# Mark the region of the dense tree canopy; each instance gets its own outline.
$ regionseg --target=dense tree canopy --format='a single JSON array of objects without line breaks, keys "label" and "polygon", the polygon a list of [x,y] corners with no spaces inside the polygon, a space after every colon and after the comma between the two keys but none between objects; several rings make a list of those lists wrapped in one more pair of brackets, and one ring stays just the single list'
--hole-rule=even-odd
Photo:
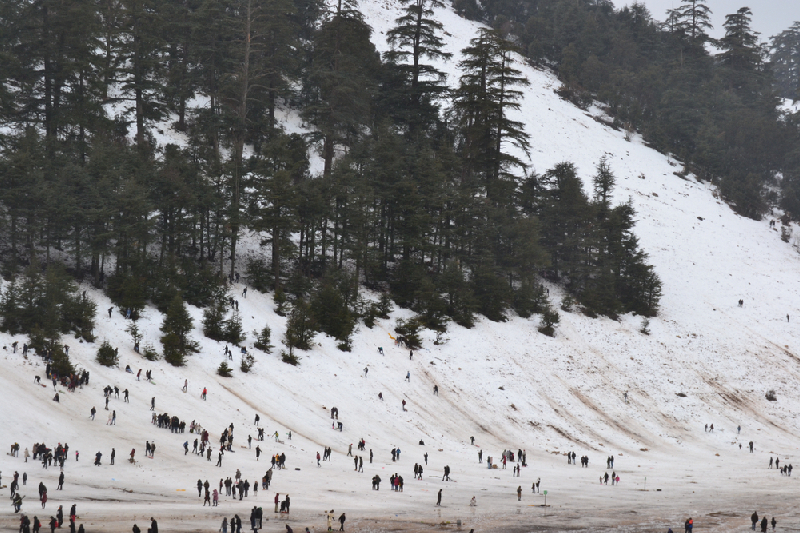
[{"label": "dense tree canopy", "polygon": [[[727,191],[737,208],[754,215],[765,205],[759,189],[781,158],[769,79],[749,29],[749,10],[732,17],[720,60],[712,60],[703,49],[707,24],[703,1],[676,12],[674,29],[660,29],[640,4],[617,12],[605,2],[562,1],[459,3],[458,8],[493,21],[495,29],[484,29],[462,50],[459,79],[447,80],[434,63],[448,58],[434,10],[444,7],[440,0],[402,0],[403,12],[387,36],[390,51],[379,56],[373,34],[353,0],[341,0],[328,9],[320,0],[128,0],[59,2],[11,0],[0,5],[0,120],[0,196],[3,275],[11,279],[26,266],[64,262],[70,275],[104,288],[115,303],[137,316],[149,300],[166,313],[162,341],[166,358],[179,365],[196,348],[184,302],[206,307],[205,333],[235,342],[242,336],[238,315],[226,318],[225,281],[240,273],[261,289],[274,290],[279,312],[292,315],[288,346],[304,349],[317,329],[337,338],[344,350],[360,316],[370,324],[390,306],[363,301],[361,286],[381,292],[419,314],[414,324],[442,331],[450,320],[471,327],[477,314],[503,321],[512,310],[522,316],[546,313],[545,331],[558,321],[541,282],[545,278],[561,284],[588,314],[657,313],[661,286],[633,232],[633,207],[610,205],[614,171],[605,160],[597,163],[593,197],[586,196],[574,165],[567,161],[541,175],[530,173],[525,155],[535,142],[508,113],[518,107],[527,81],[517,66],[519,46],[532,58],[554,64],[572,92],[591,91],[609,102],[621,120],[646,130],[653,143],[681,154],[716,179],[725,166],[740,173]],[[277,117],[281,110],[297,114],[313,129],[307,136],[283,131]],[[252,233],[265,252],[242,266],[239,240]],[[725,119],[707,112],[720,92],[732,101]],[[180,146],[159,141],[167,127],[186,135]],[[5,295],[4,307],[21,306],[19,282]],[[311,173],[309,156],[317,152],[323,160],[319,175]],[[763,133],[756,139],[735,134],[744,124]],[[53,332],[85,327],[71,321],[52,325]],[[754,145],[765,150],[757,156],[747,155]],[[6,320],[7,329],[24,327]]]},{"label": "dense tree canopy", "polygon": [[[454,5],[466,16],[483,20],[519,44],[531,61],[555,68],[566,85],[561,94],[581,106],[595,99],[606,103],[618,127],[639,132],[658,149],[676,154],[697,177],[717,183],[723,196],[740,214],[757,219],[772,205],[777,205],[776,184],[786,198],[795,197],[795,158],[791,155],[800,140],[796,123],[779,119],[776,88],[782,97],[797,97],[800,41],[796,24],[772,40],[772,62],[764,60],[766,49],[750,26],[752,12],[747,6],[725,16],[725,36],[717,41],[709,38],[711,10],[706,0],[684,0],[665,14],[661,23],[638,1],[617,10],[609,0],[486,0],[479,3],[468,0],[455,0]],[[793,217],[800,217],[796,202],[781,202]]]}]

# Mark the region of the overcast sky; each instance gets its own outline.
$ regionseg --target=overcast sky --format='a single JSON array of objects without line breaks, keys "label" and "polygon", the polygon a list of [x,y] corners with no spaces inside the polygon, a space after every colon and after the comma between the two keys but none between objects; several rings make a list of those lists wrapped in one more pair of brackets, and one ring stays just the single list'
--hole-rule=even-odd
[{"label": "overcast sky", "polygon": [[[786,29],[795,21],[800,21],[800,0],[707,0],[707,4],[713,12],[712,21],[714,28],[711,33],[712,37],[722,37],[724,33],[723,23],[726,14],[735,13],[740,7],[749,6],[753,14],[753,29],[761,33],[760,39],[764,41]],[[639,0],[646,4],[655,19],[661,21],[665,19],[665,12],[680,5],[682,0]],[[613,3],[619,8],[627,4],[631,4],[634,0],[617,0]]]}]

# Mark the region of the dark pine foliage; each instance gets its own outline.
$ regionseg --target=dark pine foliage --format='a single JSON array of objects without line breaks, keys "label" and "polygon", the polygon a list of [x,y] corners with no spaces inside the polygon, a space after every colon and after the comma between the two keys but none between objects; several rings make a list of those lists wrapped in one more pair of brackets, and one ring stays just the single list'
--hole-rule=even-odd
[{"label": "dark pine foliage", "polygon": [[[398,326],[415,343],[421,326],[442,333],[450,322],[471,328],[478,315],[501,322],[511,311],[525,317],[544,314],[548,334],[556,322],[541,282],[544,277],[561,283],[588,314],[657,313],[661,285],[633,233],[633,208],[609,203],[614,168],[599,161],[593,198],[584,195],[575,167],[567,161],[540,175],[530,172],[523,154],[537,144],[512,117],[528,81],[516,64],[517,50],[556,67],[576,101],[588,92],[607,102],[621,123],[642,130],[653,143],[684,158],[701,176],[720,181],[721,191],[744,213],[756,217],[766,205],[761,190],[786,159],[800,169],[800,156],[784,157],[785,135],[797,122],[776,120],[770,72],[754,48],[748,10],[729,17],[717,60],[707,55],[702,15],[689,27],[685,10],[674,13],[671,28],[658,26],[641,5],[615,11],[607,2],[564,0],[455,2],[458,12],[493,22],[463,49],[459,78],[447,80],[434,64],[451,57],[443,48],[444,29],[433,14],[441,0],[402,0],[403,13],[387,36],[391,50],[381,57],[355,0],[342,0],[329,10],[321,0],[250,0],[67,2],[8,0],[0,8],[0,239],[3,243],[2,273],[12,280],[0,306],[4,330],[30,333],[52,349],[61,334],[72,331],[90,341],[93,310],[51,266],[56,255],[72,277],[104,289],[121,312],[130,308],[135,319],[149,302],[165,313],[162,342],[165,359],[179,366],[196,348],[185,303],[206,308],[203,330],[212,338],[236,343],[244,339],[238,315],[227,316],[226,283],[240,273],[257,289],[274,291],[278,312],[291,312],[285,342],[289,349],[308,349],[317,330],[334,337],[345,351],[360,317],[369,325],[388,316],[392,301],[417,313],[417,317]],[[275,116],[283,108],[299,114],[314,130],[305,136],[283,132]],[[186,134],[185,147],[156,144],[154,128],[172,128]],[[253,234],[263,250],[243,265],[240,239]],[[787,36],[778,60],[792,73],[794,43]],[[325,162],[320,175],[312,175],[308,155],[316,150]],[[382,294],[380,303],[367,305],[358,292],[365,287]],[[800,209],[799,188],[792,184],[783,203]],[[104,103],[119,103],[120,115],[106,117]],[[201,107],[190,106],[197,94],[205,99]],[[787,169],[786,184],[798,177]],[[269,351],[268,336],[258,342]]]}]

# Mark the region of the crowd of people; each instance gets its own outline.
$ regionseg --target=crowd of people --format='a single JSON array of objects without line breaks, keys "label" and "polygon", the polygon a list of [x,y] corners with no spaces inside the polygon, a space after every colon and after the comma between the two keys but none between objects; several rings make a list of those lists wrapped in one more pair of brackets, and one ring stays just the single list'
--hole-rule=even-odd
[{"label": "crowd of people", "polygon": [[[270,454],[270,467],[260,479],[247,480],[238,468],[233,475],[221,477],[216,487],[207,480],[197,479],[198,496],[203,506],[218,507],[223,498],[242,501],[247,497],[258,498],[259,487],[264,492],[270,489],[274,472],[286,469],[287,457],[285,450]],[[31,457],[42,462],[43,469],[55,465],[61,468],[57,490],[63,489],[65,478],[63,470],[68,457],[69,445],[60,443],[51,448],[42,443],[34,443],[31,455],[26,447],[24,451],[25,462]],[[191,451],[195,455],[210,461],[214,446],[209,441],[209,432],[194,420],[189,425],[190,434],[195,435]],[[150,400],[151,422],[159,428],[169,428],[171,433],[184,433],[187,423],[177,416],[155,412],[155,396]],[[522,469],[528,467],[526,450],[503,449],[499,458],[503,470],[509,463],[513,463],[513,477],[520,477]],[[232,423],[220,433],[217,466],[222,468],[223,455],[234,452],[234,424]],[[89,371],[83,371],[61,379],[50,373],[48,364],[48,378],[66,384],[81,387],[89,384]],[[353,455],[352,443],[346,455],[353,458],[355,472],[363,472],[367,448],[365,439],[361,438],[357,442],[357,450],[364,453]],[[24,498],[19,492],[19,475],[16,471],[10,490],[15,513],[21,512]],[[274,493],[275,513],[289,515],[291,500],[289,494]],[[229,520],[226,516],[221,525],[222,532],[241,533],[242,521],[237,513]],[[20,521],[20,532],[38,532],[41,525],[37,516],[31,519],[22,514]],[[256,531],[262,528],[263,508],[255,504],[250,513],[250,529]],[[404,492],[404,477],[396,472],[388,478],[392,492]],[[111,399],[119,399],[120,387],[107,385],[103,389],[106,410]],[[347,518],[343,512],[337,520],[333,510],[324,512],[330,530],[333,522],[338,520],[342,532]],[[779,459],[769,459],[769,467],[779,469],[782,475],[791,476],[792,465],[780,465]],[[339,420],[339,408],[331,407],[330,414],[333,428],[343,432],[343,424]],[[621,480],[615,471],[600,476],[600,483],[616,485]],[[254,424],[258,442],[264,442],[265,428],[259,427],[261,415],[255,414]],[[316,451],[317,464],[331,460],[332,448],[325,445],[322,455]],[[44,510],[48,500],[47,488],[39,482],[39,500]],[[413,465],[414,480],[423,480],[423,463],[419,461]],[[59,505],[59,510],[50,522],[57,528],[63,523],[63,508]],[[74,504],[69,516],[71,533],[75,533],[77,517]],[[401,462],[401,449],[395,445],[390,451],[392,462]],[[372,490],[379,490],[382,478],[377,473],[371,477]],[[145,455],[153,459],[156,446],[148,440]],[[451,466],[444,465],[442,482],[450,482]],[[532,493],[540,493],[541,477],[531,484]],[[572,450],[567,454],[568,464],[576,464],[577,454]],[[608,455],[606,469],[614,470],[614,455]],[[11,456],[18,457],[20,452],[19,443],[11,446]],[[152,518],[148,533],[158,533],[157,522]],[[589,468],[589,456],[579,457],[582,468]],[[686,531],[692,531],[695,522],[690,517],[685,523]],[[443,488],[436,493],[436,505],[441,507]],[[498,468],[491,457],[486,457],[487,468]],[[522,484],[514,491],[518,501],[522,501]],[[95,453],[95,465],[101,465],[102,452]],[[184,455],[188,455],[190,440],[183,443]],[[256,445],[255,458],[259,459],[262,452],[260,445]],[[279,431],[274,431],[275,444],[284,444],[279,439]],[[759,518],[754,512],[752,520],[754,530]],[[762,531],[766,531],[767,517],[761,520]],[[714,432],[714,424],[706,425],[706,432]],[[479,463],[483,464],[483,449],[478,452]],[[373,463],[373,450],[369,449],[369,463]],[[252,448],[252,436],[247,437],[248,448]],[[471,497],[470,506],[476,506],[476,497]],[[24,486],[27,481],[27,473],[23,473],[22,480]],[[129,461],[134,462],[135,452],[133,448]],[[424,453],[424,465],[428,465],[428,454]],[[123,395],[127,403],[129,394],[126,388]],[[138,526],[133,525],[133,533],[140,533]],[[201,398],[206,399],[207,389],[204,388]],[[112,447],[111,460],[113,465],[115,452]],[[75,450],[75,461],[79,460],[79,453]],[[81,524],[77,529],[81,533],[85,527]],[[751,440],[749,447],[751,454],[754,448]],[[184,393],[189,382],[185,381],[183,387]],[[433,392],[438,396],[438,385]],[[777,520],[773,517],[773,530]],[[410,381],[410,372],[405,378]],[[287,523],[287,532],[292,530]],[[149,370],[146,378],[151,379]],[[93,406],[92,417],[96,414]],[[116,419],[116,411],[111,415]],[[469,442],[474,445],[474,437]]]}]

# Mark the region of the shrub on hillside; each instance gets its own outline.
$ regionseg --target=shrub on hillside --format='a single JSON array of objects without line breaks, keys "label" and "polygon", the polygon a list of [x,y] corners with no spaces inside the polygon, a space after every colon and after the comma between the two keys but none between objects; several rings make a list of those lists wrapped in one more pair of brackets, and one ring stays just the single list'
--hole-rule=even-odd
[{"label": "shrub on hillside", "polygon": [[96,358],[97,362],[103,365],[108,367],[112,367],[116,366],[118,362],[118,358],[116,350],[111,346],[107,340],[104,340],[97,352]]},{"label": "shrub on hillside", "polygon": [[146,343],[141,350],[141,355],[149,361],[156,361],[160,359],[160,354],[155,350],[154,346],[150,343]]},{"label": "shrub on hillside", "polygon": [[281,358],[283,362],[289,364],[293,366],[299,366],[299,360],[297,356],[292,353],[288,353],[282,350],[281,354]]},{"label": "shrub on hillside", "polygon": [[241,360],[240,369],[243,373],[249,373],[253,366],[255,361],[253,356],[249,353],[244,353]]},{"label": "shrub on hillside", "polygon": [[217,370],[217,374],[222,377],[231,377],[232,373],[232,369],[228,366],[227,362],[222,362],[219,366]]},{"label": "shrub on hillside", "polygon": [[555,336],[555,331],[554,327],[559,321],[559,316],[557,311],[548,306],[543,312],[540,326],[538,328],[539,332],[548,336],[553,337]]},{"label": "shrub on hillside", "polygon": [[271,329],[267,324],[257,336],[254,329],[254,335],[256,335],[256,339],[254,343],[254,347],[265,352],[269,354],[274,346],[271,343]]}]

